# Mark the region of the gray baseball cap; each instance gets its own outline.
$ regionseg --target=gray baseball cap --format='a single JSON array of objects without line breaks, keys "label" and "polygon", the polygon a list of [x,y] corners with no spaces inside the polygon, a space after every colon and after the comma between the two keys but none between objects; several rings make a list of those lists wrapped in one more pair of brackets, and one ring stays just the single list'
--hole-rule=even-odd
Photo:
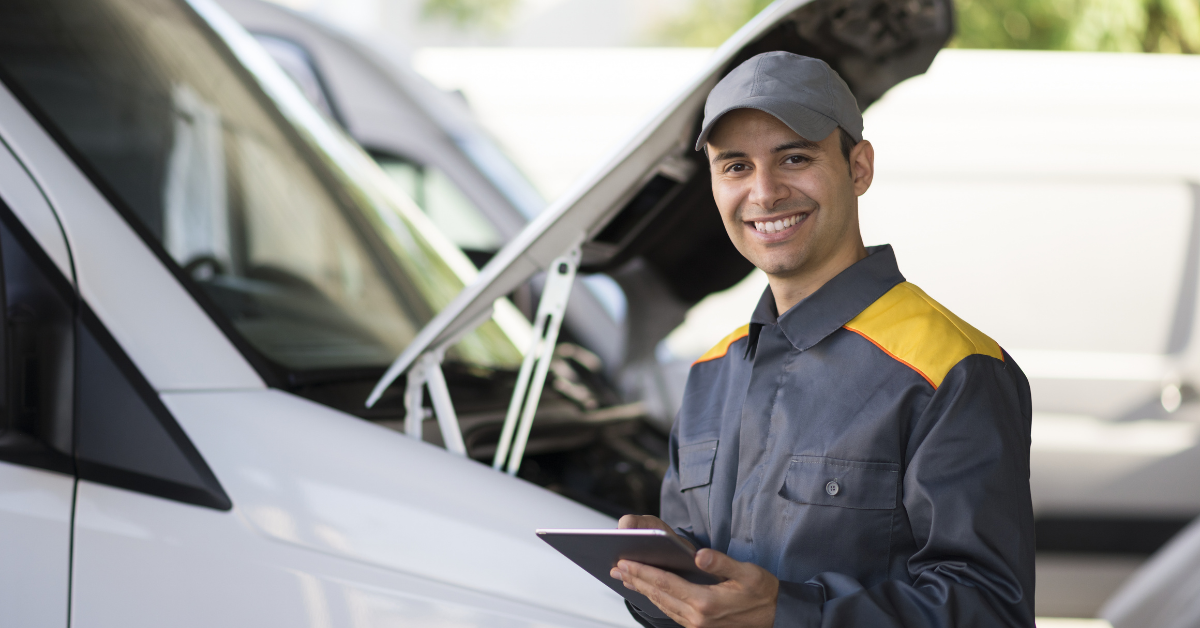
[{"label": "gray baseball cap", "polygon": [[821,141],[840,126],[858,141],[862,140],[863,120],[855,98],[846,84],[836,72],[822,60],[780,51],[758,54],[741,64],[720,80],[710,93],[705,104],[703,125],[695,146],[696,150],[702,149],[710,132],[721,117],[732,110],[747,108],[761,110],[774,116],[802,137],[811,141]]}]

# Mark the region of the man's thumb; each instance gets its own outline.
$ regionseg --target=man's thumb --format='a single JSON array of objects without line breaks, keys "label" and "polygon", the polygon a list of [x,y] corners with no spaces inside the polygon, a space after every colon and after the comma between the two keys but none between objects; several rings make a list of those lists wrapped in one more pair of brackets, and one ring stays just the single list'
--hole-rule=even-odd
[{"label": "man's thumb", "polygon": [[741,563],[718,551],[706,548],[698,551],[696,557],[696,563],[697,567],[706,572],[724,579],[731,579],[735,577],[739,570]]}]

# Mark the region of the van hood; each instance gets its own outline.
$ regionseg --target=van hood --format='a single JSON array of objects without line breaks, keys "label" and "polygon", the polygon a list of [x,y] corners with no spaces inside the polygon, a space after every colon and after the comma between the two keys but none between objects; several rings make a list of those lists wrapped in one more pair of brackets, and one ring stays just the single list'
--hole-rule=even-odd
[{"label": "van hood", "polygon": [[490,467],[279,390],[166,393],[162,398],[226,490],[244,530],[304,552],[313,552],[379,568],[454,592],[445,601],[459,603],[476,596],[522,606],[521,615],[539,615],[545,625],[634,625],[619,596],[536,537],[536,528],[615,528],[616,521],[528,482],[493,471]]},{"label": "van hood", "polygon": [[471,285],[425,327],[394,363],[389,376],[402,374],[418,356],[473,324],[497,299],[506,295],[565,252],[575,242],[582,241],[581,272],[607,272],[621,284],[629,301],[625,367],[653,359],[657,343],[681,322],[688,308],[709,294],[729,288],[746,276],[753,267],[729,242],[712,197],[707,164],[693,148],[708,91],[728,72],[746,59],[766,51],[781,50],[823,59],[842,75],[863,110],[895,84],[925,71],[953,32],[953,10],[950,0],[781,0],[768,7],[715,52],[710,63],[628,143],[541,214],[501,250]]}]

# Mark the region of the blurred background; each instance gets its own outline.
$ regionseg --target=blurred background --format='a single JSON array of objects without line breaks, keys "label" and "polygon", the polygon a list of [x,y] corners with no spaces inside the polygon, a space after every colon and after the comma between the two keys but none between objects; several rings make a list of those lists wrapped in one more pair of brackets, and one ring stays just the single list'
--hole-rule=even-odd
[{"label": "blurred background", "polygon": [[[702,66],[710,52],[766,6],[770,0],[274,0],[282,5],[319,19],[409,59],[418,72],[442,88],[461,92],[484,125],[492,132],[549,202],[558,197],[569,185],[616,147]],[[956,33],[948,47],[967,49],[1185,53],[1200,53],[1200,4],[1193,0],[956,0]]]}]

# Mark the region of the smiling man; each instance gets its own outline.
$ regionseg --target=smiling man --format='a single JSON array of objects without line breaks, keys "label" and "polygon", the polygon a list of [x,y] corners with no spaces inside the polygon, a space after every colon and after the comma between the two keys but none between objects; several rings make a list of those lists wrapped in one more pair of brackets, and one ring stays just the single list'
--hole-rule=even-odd
[{"label": "smiling man", "polygon": [[[671,439],[670,466],[662,490],[662,517],[628,515],[619,521],[620,528],[658,528],[678,535],[698,548],[696,566],[725,580],[717,585],[697,585],[650,566],[622,560],[611,574],[653,601],[657,608],[631,610],[647,626],[978,627],[1033,626],[1033,522],[1029,486],[1030,395],[1027,379],[1001,347],[903,279],[890,246],[864,247],[859,228],[858,199],[873,181],[873,147],[862,139],[862,118],[848,86],[822,61],[774,51],[753,57],[732,71],[710,92],[698,145],[709,157],[714,197],[731,241],[770,281],[748,324],[731,334],[694,364]],[[963,285],[963,290],[987,290],[984,285]]]}]

